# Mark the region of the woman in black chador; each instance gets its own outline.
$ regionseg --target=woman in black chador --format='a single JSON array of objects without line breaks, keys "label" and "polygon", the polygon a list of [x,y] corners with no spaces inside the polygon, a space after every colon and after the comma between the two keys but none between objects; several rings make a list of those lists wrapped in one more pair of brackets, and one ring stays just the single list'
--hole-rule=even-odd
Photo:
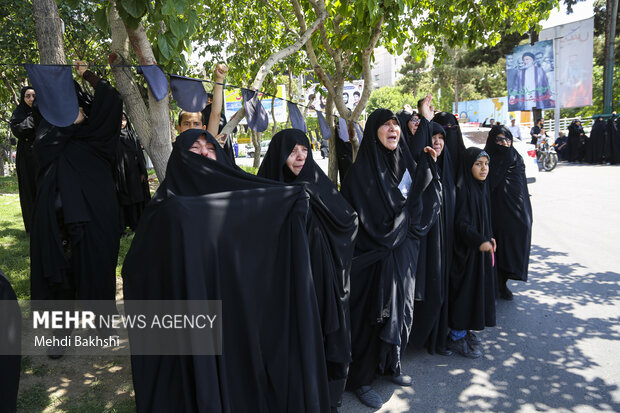
[{"label": "woman in black chador", "polygon": [[84,64],[78,62],[78,73],[92,85],[95,90],[94,98],[88,95],[75,83],[80,110],[79,115],[74,124],[67,127],[54,127],[42,118],[38,125],[34,147],[39,163],[38,188],[31,237],[31,298],[37,300],[66,299],[114,300],[116,291],[116,268],[119,245],[118,206],[113,175],[113,168],[121,122],[122,102],[120,95],[109,83],[86,70]]},{"label": "woman in black chador", "polygon": [[148,181],[148,175],[146,167],[146,162],[141,145],[137,138],[133,127],[127,118],[124,112],[122,117],[120,137],[117,149],[116,160],[116,185],[120,207],[120,223],[121,233],[127,227],[135,230],[142,211],[150,199],[150,193]]},{"label": "woman in black chador", "polygon": [[445,142],[445,147],[447,148],[450,155],[450,168],[453,174],[454,180],[456,183],[457,176],[460,172],[461,164],[460,158],[465,151],[465,147],[462,135],[458,121],[454,115],[454,114],[446,112],[440,112],[435,115],[432,120],[442,126],[446,133]]},{"label": "woman in black chador", "polygon": [[574,120],[568,127],[569,132],[568,137],[568,162],[580,162],[583,158],[583,147],[585,138],[585,134],[580,120]]},{"label": "woman in black chador", "polygon": [[321,318],[330,391],[331,406],[334,411],[340,406],[351,356],[351,350],[349,320],[349,276],[354,247],[354,241],[357,228],[357,214],[339,192],[337,188],[313,160],[308,138],[302,131],[295,129],[287,129],[277,133],[273,138],[257,175],[291,184],[303,185],[310,197],[310,206],[306,226],[314,284]]},{"label": "woman in black chador", "polygon": [[35,92],[32,87],[26,86],[21,89],[20,99],[20,103],[11,116],[10,123],[11,131],[18,138],[16,161],[16,168],[18,179],[20,202],[25,229],[28,234],[30,232],[31,222],[36,194],[36,184],[37,164],[33,148],[35,133],[32,105],[35,99]]},{"label": "woman in black chador", "polygon": [[450,334],[448,340],[448,349],[468,358],[479,358],[482,354],[479,347],[481,340],[470,330],[479,330],[496,325],[495,302],[494,254],[498,249],[493,234],[487,177],[489,172],[489,155],[481,149],[473,147],[467,149],[461,156],[461,169],[457,186],[454,253],[450,279],[449,318]]},{"label": "woman in black chador", "polygon": [[615,164],[620,164],[620,118],[614,114],[607,122],[608,145],[608,149],[606,152],[608,155],[606,159],[608,163]]},{"label": "woman in black chador", "polygon": [[[401,372],[400,357],[406,347],[412,323],[416,268],[420,238],[424,236],[437,219],[441,187],[431,155],[426,154],[416,163],[411,156],[395,115],[388,109],[376,109],[368,119],[357,159],[349,171],[342,186],[342,194],[359,214],[359,231],[356,243],[351,275],[351,319],[353,360],[350,369],[347,386],[354,391],[364,404],[377,408],[383,404],[382,399],[370,386],[377,373],[389,376],[398,385],[410,386],[413,380]],[[429,190],[435,197],[432,210],[423,208],[422,193]],[[427,152],[435,153],[430,147]]]},{"label": "woman in black chador", "polygon": [[521,156],[512,145],[512,135],[508,129],[503,126],[495,126],[489,133],[485,147],[485,151],[491,156],[492,162],[488,178],[488,183],[491,199],[493,228],[495,237],[500,248],[496,255],[499,292],[501,299],[512,300],[512,294],[507,285],[508,279],[523,281],[527,281],[531,240],[532,218],[532,210],[525,172],[525,165]]},{"label": "woman in black chador", "polygon": [[132,371],[138,412],[307,412],[320,413],[329,411],[330,405],[322,328],[314,285],[306,226],[310,197],[301,185],[288,185],[248,174],[239,169],[211,135],[202,129],[189,129],[177,137],[168,163],[166,177],[142,215],[122,269],[125,300],[221,300],[222,309],[221,328],[221,355],[148,356],[136,354],[136,336],[130,331],[132,346]]},{"label": "woman in black chador", "polygon": [[591,130],[589,139],[587,139],[585,146],[585,152],[584,161],[593,164],[598,164],[602,163],[604,158],[606,159],[610,156],[605,152],[607,136],[607,125],[603,118],[604,117],[598,117],[594,123]]}]

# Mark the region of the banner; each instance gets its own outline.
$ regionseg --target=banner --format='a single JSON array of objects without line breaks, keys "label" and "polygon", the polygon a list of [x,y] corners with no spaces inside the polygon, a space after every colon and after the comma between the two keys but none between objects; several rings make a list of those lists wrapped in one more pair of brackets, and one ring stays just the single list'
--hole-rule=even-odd
[{"label": "banner", "polygon": [[[483,123],[485,119],[493,119],[502,123],[508,123],[508,101],[507,97],[496,97],[498,98],[493,98],[478,100],[459,102],[458,108],[459,110],[459,122],[476,122]],[[453,102],[453,112],[455,112],[455,106]]]},{"label": "banner", "polygon": [[[226,89],[224,92],[224,108],[227,119],[230,119],[241,108],[243,104],[241,92],[239,89]],[[275,117],[277,122],[286,122],[288,118],[286,101],[281,99],[275,99],[274,102]],[[268,114],[269,118],[269,123],[273,121],[271,114],[271,104],[272,100],[271,96],[265,96],[261,93],[259,93],[259,98],[263,107]],[[278,85],[278,91],[276,96],[280,98],[285,98],[285,85]],[[238,123],[243,124],[247,124],[247,119],[245,118]]]},{"label": "banner", "polygon": [[593,35],[594,17],[588,19],[549,28],[542,31],[539,36],[540,40],[549,40],[556,39],[556,54],[555,61],[557,69],[555,72],[558,77],[560,106],[562,108],[582,107],[592,105],[593,56]]},{"label": "banner", "polygon": [[[301,103],[317,110],[325,111],[326,103],[327,89],[316,83],[304,90],[304,101]],[[343,92],[343,99],[346,106],[352,110],[359,102],[363,88],[363,80],[357,80],[352,82],[345,82]],[[316,112],[309,110],[307,115],[310,117],[316,117]],[[317,91],[321,89],[323,94],[321,94]]]},{"label": "banner", "polygon": [[534,108],[547,109],[555,107],[555,75],[553,45],[553,41],[538,41],[533,45],[523,45],[515,47],[513,54],[506,56],[506,66],[508,93],[508,111],[530,110]]}]

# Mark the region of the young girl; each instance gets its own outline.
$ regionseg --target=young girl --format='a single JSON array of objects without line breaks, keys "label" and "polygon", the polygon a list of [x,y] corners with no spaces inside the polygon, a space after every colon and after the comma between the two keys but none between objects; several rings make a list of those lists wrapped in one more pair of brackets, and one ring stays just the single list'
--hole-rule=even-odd
[{"label": "young girl", "polygon": [[489,170],[490,155],[478,148],[468,148],[464,154],[462,161],[462,171],[457,187],[455,227],[456,233],[450,284],[449,320],[450,330],[447,348],[468,358],[477,358],[482,355],[480,348],[481,340],[469,330],[481,330],[495,325],[494,253],[496,249],[496,243],[492,233],[490,203],[486,180]]}]

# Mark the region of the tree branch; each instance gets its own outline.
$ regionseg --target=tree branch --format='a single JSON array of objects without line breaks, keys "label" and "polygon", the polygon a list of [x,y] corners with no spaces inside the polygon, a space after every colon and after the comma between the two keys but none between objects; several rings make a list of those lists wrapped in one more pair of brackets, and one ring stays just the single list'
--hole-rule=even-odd
[{"label": "tree branch", "polygon": [[288,32],[292,34],[297,40],[299,37],[299,34],[292,30],[288,24],[288,20],[284,18],[283,14],[272,5],[269,1],[270,0],[262,0],[262,2],[266,4],[278,17],[281,20],[285,27],[286,32]]},{"label": "tree branch", "polygon": [[0,75],[4,84],[10,92],[12,97],[12,101],[17,105],[20,103],[19,99],[20,99],[17,95],[16,91],[6,77],[4,72],[3,71]]}]

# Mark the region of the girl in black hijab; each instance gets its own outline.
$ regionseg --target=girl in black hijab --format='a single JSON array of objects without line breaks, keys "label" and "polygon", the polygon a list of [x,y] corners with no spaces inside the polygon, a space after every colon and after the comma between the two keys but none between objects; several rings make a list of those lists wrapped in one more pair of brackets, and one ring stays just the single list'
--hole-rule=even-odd
[{"label": "girl in black hijab", "polygon": [[574,120],[568,127],[569,132],[568,137],[568,162],[578,162],[582,160],[583,156],[583,146],[585,138],[585,134],[580,120]]},{"label": "girl in black hijab", "polygon": [[[150,356],[132,354],[132,371],[138,413],[176,412],[324,412],[330,409],[323,336],[314,286],[305,224],[308,213],[308,195],[302,186],[284,184],[249,174],[239,169],[211,134],[201,129],[190,129],[177,136],[168,164],[166,177],[142,215],[122,269],[125,300],[222,300],[222,355]],[[136,341],[130,330],[130,340]]]},{"label": "girl in black hijab", "polygon": [[501,247],[496,256],[499,291],[500,297],[507,300],[512,300],[512,294],[507,285],[508,279],[523,281],[527,281],[530,249],[531,244],[532,210],[525,172],[525,165],[522,157],[512,145],[512,133],[503,126],[495,126],[490,130],[484,150],[491,156],[493,163],[489,173],[488,182],[491,199],[493,228],[496,240]]},{"label": "girl in black hijab", "polygon": [[354,247],[354,240],[357,230],[357,214],[339,192],[337,188],[314,161],[308,138],[302,131],[295,129],[287,129],[277,133],[272,140],[257,175],[263,177],[288,183],[302,185],[310,195],[310,207],[306,224],[313,278],[322,326],[332,411],[336,411],[341,402],[351,357],[349,318],[349,276]]},{"label": "girl in black hijab", "polygon": [[[351,315],[353,359],[349,374],[348,387],[353,390],[364,404],[377,408],[383,404],[382,399],[370,386],[377,373],[389,375],[396,384],[407,386],[412,384],[411,378],[401,373],[400,356],[406,347],[412,323],[416,265],[420,238],[424,236],[437,218],[440,201],[440,184],[430,155],[423,156],[417,164],[412,158],[394,114],[388,109],[377,109],[368,118],[357,159],[349,171],[342,186],[342,194],[359,214],[360,228],[356,243],[351,276]],[[428,210],[423,208],[422,195],[423,191],[429,191],[435,195],[434,209]]]},{"label": "girl in black hijab", "polygon": [[31,223],[36,193],[36,184],[37,164],[35,155],[33,151],[33,146],[35,135],[35,131],[32,108],[35,98],[35,91],[31,86],[26,86],[21,89],[20,98],[20,103],[13,113],[10,120],[10,126],[12,133],[18,138],[16,161],[16,169],[18,180],[20,202],[25,229],[28,234],[30,231]]},{"label": "girl in black hijab", "polygon": [[478,358],[482,354],[477,347],[482,341],[469,330],[479,330],[495,325],[495,277],[493,273],[494,255],[496,248],[491,221],[491,209],[487,179],[490,157],[486,152],[478,148],[470,147],[463,154],[460,176],[457,185],[454,252],[450,282],[449,325],[451,330],[447,345],[450,350],[469,358]]},{"label": "girl in black hijab", "polygon": [[116,160],[116,185],[118,197],[120,205],[120,224],[121,232],[124,232],[127,226],[135,231],[138,221],[143,210],[151,197],[148,181],[148,176],[144,154],[140,143],[137,138],[134,130],[125,113],[123,112],[121,124],[120,138],[117,149]]}]

